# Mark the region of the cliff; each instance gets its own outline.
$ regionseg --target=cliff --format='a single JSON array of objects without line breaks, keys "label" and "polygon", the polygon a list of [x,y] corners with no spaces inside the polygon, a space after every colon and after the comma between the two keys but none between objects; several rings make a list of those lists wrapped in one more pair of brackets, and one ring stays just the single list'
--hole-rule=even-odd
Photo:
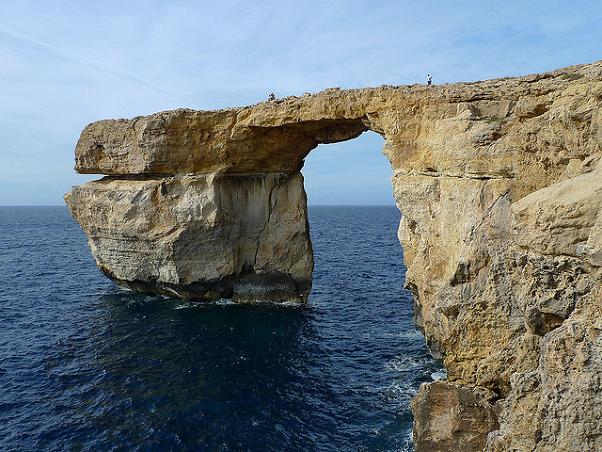
[{"label": "cliff", "polygon": [[98,121],[85,128],[76,147],[76,171],[108,176],[73,189],[65,198],[73,215],[85,231],[99,267],[115,281],[133,289],[195,299],[230,297],[240,301],[305,301],[310,289],[313,264],[301,170],[305,156],[318,145],[352,139],[369,129],[384,136],[384,152],[391,164],[393,192],[403,217],[398,231],[408,269],[406,285],[414,295],[417,320],[433,353],[443,359],[449,379],[423,386],[413,401],[416,450],[602,450],[602,433],[600,380],[602,376],[601,302],[602,230],[602,62],[539,75],[441,86],[409,86],[330,91],[215,112],[178,110],[125,120]]}]

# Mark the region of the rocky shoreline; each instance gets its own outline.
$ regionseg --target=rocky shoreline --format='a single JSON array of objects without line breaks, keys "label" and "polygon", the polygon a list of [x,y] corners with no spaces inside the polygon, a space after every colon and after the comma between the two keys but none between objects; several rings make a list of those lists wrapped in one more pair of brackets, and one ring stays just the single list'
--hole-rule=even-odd
[{"label": "rocky shoreline", "polygon": [[307,203],[301,172],[304,157],[319,144],[345,141],[370,129],[386,138],[384,152],[391,163],[394,198],[403,216],[398,230],[408,270],[406,284],[414,296],[418,322],[433,353],[441,357],[447,370],[448,380],[424,385],[412,403],[415,416],[414,439],[417,450],[465,451],[472,450],[602,450],[601,392],[602,350],[602,214],[602,62],[536,75],[453,85],[384,87],[350,90],[330,89],[320,93],[213,112],[180,109],[127,120],[104,120],[87,126],[76,147],[76,170],[81,173],[104,174],[105,178],[74,188],[65,198],[72,214],[86,232],[97,265],[113,280],[132,289],[201,300],[229,297],[241,302],[263,300],[305,303],[311,287],[313,259],[307,224]]}]

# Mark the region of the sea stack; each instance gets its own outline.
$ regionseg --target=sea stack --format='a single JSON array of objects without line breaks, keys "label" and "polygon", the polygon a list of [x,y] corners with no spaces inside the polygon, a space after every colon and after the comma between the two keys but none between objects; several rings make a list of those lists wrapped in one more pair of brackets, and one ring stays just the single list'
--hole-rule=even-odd
[{"label": "sea stack", "polygon": [[251,106],[217,111],[174,110],[135,118],[94,122],[85,128],[76,147],[76,171],[107,176],[75,188],[64,199],[86,234],[98,267],[114,281],[131,289],[196,300],[232,298],[236,301],[306,302],[310,290],[313,261],[307,218],[307,203],[301,172],[304,159],[318,144],[349,140],[370,129],[385,138],[384,152],[391,164],[393,194],[403,217],[398,231],[408,269],[406,285],[414,294],[416,317],[433,353],[441,358],[447,370],[448,380],[423,385],[413,402],[415,447],[417,451],[524,450],[602,450],[602,214],[602,61],[538,75],[440,86],[390,86],[351,90],[331,89],[312,95],[275,100]]}]

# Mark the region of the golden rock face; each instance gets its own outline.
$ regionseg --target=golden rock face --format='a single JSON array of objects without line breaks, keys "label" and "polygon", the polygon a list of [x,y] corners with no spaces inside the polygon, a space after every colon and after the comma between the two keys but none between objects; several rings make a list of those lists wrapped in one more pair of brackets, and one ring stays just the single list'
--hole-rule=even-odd
[{"label": "golden rock face", "polygon": [[[408,269],[406,284],[415,297],[417,319],[433,352],[441,357],[448,371],[448,382],[420,392],[413,405],[416,416],[415,443],[418,450],[468,450],[483,447],[496,450],[602,450],[602,397],[598,389],[602,372],[601,318],[602,242],[602,66],[600,62],[539,75],[451,85],[386,87],[351,90],[330,89],[320,93],[214,112],[175,110],[127,120],[98,121],[85,128],[76,147],[76,171],[110,176],[78,187],[65,197],[72,213],[89,237],[90,246],[100,268],[115,281],[133,289],[197,299],[232,297],[239,301],[270,300],[304,302],[310,289],[313,260],[307,227],[306,199],[300,170],[308,153],[319,144],[345,141],[371,129],[386,138],[384,152],[393,167],[393,193],[403,217],[398,231]],[[450,430],[443,419],[457,419],[457,428]],[[449,417],[448,408],[462,415]]]},{"label": "golden rock face", "polygon": [[65,198],[71,212],[88,235],[89,243],[99,268],[116,282],[133,290],[189,299],[209,300],[232,297],[235,301],[278,301],[305,302],[310,291],[313,260],[306,221],[306,198],[300,173],[268,173],[249,175],[207,175],[129,178],[125,179],[109,177],[74,188]]}]

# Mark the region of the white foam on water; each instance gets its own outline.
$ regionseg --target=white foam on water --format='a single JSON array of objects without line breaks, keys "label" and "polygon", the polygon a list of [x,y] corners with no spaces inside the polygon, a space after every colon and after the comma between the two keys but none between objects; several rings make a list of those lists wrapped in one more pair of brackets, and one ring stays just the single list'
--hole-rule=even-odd
[{"label": "white foam on water", "polygon": [[285,302],[277,303],[278,305],[287,306],[298,307],[303,305],[299,302],[295,301],[283,301]]},{"label": "white foam on water", "polygon": [[411,340],[421,340],[424,336],[420,331],[416,329],[407,329],[409,330],[399,332],[385,333],[382,334],[382,337],[390,337],[406,339]]},{"label": "white foam on water", "polygon": [[428,357],[415,357],[408,355],[398,355],[385,364],[385,368],[398,372],[404,372],[417,370],[424,367],[428,365],[430,361]]},{"label": "white foam on water", "polygon": [[432,380],[436,381],[443,380],[447,379],[447,373],[445,369],[441,369],[437,371],[432,373],[431,372],[431,376]]},{"label": "white foam on water", "polygon": [[417,389],[413,387],[411,382],[394,382],[388,386],[379,387],[375,388],[376,392],[388,402],[394,402],[402,410],[408,409],[411,399],[416,395]]},{"label": "white foam on water", "polygon": [[234,305],[235,303],[234,301],[227,299],[220,299],[214,302],[215,305],[225,306],[230,305]]},{"label": "white foam on water", "polygon": [[411,452],[414,450],[413,443],[413,434],[412,430],[409,430],[404,441],[401,450],[400,448],[400,452]]}]

